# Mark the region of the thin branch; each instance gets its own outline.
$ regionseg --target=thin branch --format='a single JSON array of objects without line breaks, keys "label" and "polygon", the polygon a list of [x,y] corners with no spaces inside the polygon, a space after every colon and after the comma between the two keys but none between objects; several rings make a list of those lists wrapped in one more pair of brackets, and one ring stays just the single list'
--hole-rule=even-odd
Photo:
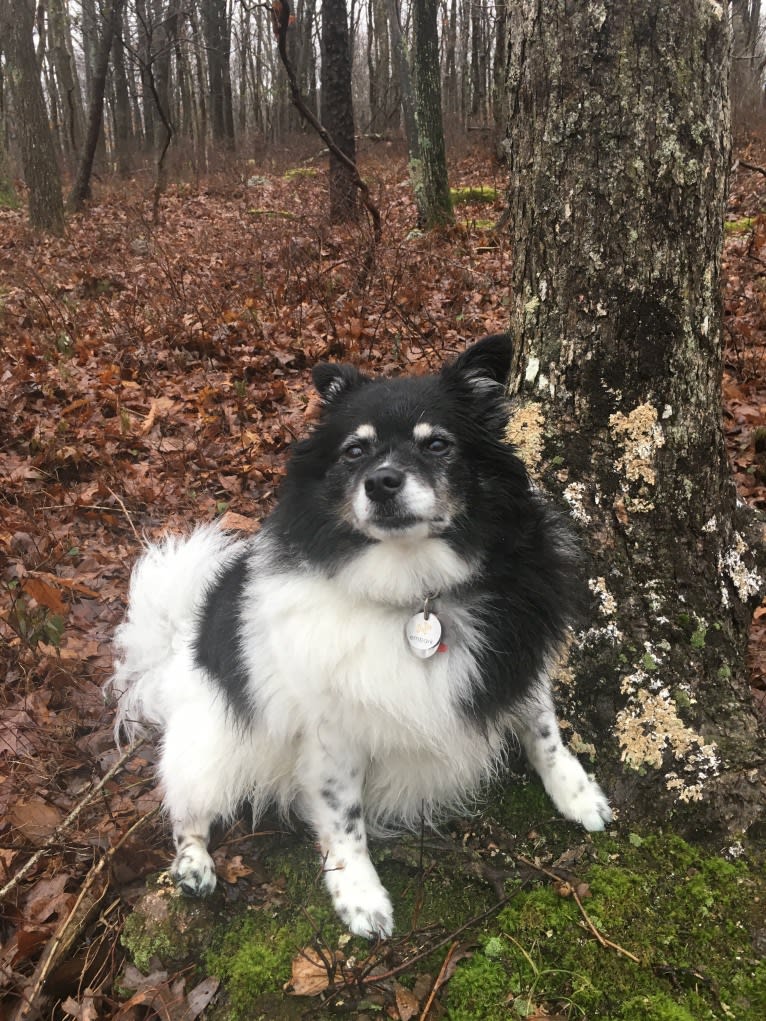
[{"label": "thin branch", "polygon": [[107,865],[124,844],[138,829],[157,815],[161,808],[157,806],[139,819],[126,831],[114,846],[108,849],[90,870],[76,899],[69,913],[63,921],[47,946],[33,978],[33,985],[17,1016],[18,1021],[25,1017],[35,1008],[49,974],[60,958],[66,954],[93,911],[106,893],[108,884],[97,894],[90,896],[91,890]]},{"label": "thin branch", "polygon": [[605,937],[596,927],[587,913],[575,889],[567,882],[554,872],[520,855],[515,855],[517,861],[553,880],[558,884],[565,883],[566,889],[562,896],[571,895],[577,905],[587,927],[602,946],[610,948],[638,964],[642,963],[637,956]]},{"label": "thin branch", "polygon": [[746,170],[759,173],[766,177],[766,168],[738,159],[732,169],[734,171],[741,167]]},{"label": "thin branch", "polygon": [[103,788],[108,781],[116,774],[135,753],[144,741],[140,741],[122,755],[100,780],[92,786],[64,820],[59,824],[42,845],[0,890],[0,901],[8,895],[33,868],[49,849],[58,841],[86,807]]},{"label": "thin branch", "polygon": [[454,941],[449,948],[422,1012],[420,1016],[420,1021],[426,1021],[428,1015],[431,1009],[434,999],[445,981],[445,976],[451,960],[458,946],[458,941]]}]

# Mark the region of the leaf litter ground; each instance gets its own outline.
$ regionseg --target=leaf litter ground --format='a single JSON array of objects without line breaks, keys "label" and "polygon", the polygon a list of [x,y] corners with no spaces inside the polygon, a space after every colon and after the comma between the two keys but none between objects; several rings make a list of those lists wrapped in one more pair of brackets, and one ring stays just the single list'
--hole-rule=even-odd
[{"label": "leaf litter ground", "polygon": [[[167,866],[169,850],[152,775],[153,750],[145,745],[124,763],[118,757],[100,690],[111,664],[110,637],[123,612],[128,575],[143,537],[226,514],[236,527],[253,528],[270,508],[283,471],[286,448],[315,413],[308,372],[318,358],[350,359],[378,373],[429,372],[483,333],[499,330],[507,323],[509,256],[506,238],[488,227],[502,212],[502,171],[477,150],[451,167],[453,184],[498,186],[500,199],[458,206],[459,227],[435,236],[418,235],[402,157],[372,152],[363,165],[384,217],[384,242],[373,255],[367,228],[328,228],[324,218],[326,180],[323,165],[222,175],[200,191],[179,185],[166,196],[159,226],[149,224],[149,200],[137,183],[106,185],[86,214],[72,218],[64,240],[36,239],[17,212],[0,212],[0,315],[1,513],[0,641],[5,681],[0,701],[0,879],[4,894],[0,981],[18,1017],[197,1017],[209,1010],[218,986],[185,970],[162,970],[150,955],[144,973],[113,982],[124,964],[120,932],[149,875]],[[727,248],[725,418],[735,476],[743,498],[766,508],[766,296],[766,178],[741,171],[735,175]],[[414,896],[411,939],[372,965],[374,983],[336,947],[324,948],[329,971],[372,1011],[398,1019],[442,1010],[440,990],[473,945],[466,934],[447,941],[436,964],[424,953],[451,933],[445,917],[421,919]],[[262,865],[256,845],[243,828],[223,836],[217,855],[228,902],[252,900],[265,911],[284,902],[287,880]],[[501,890],[506,873],[490,864],[503,839],[487,825],[458,834],[471,852],[455,869]],[[766,609],[755,620],[751,653],[754,693],[766,699]],[[394,867],[409,876],[452,851],[390,851]],[[296,938],[286,943],[295,982],[324,983],[316,957],[296,955]],[[506,944],[486,964],[494,975]]]}]

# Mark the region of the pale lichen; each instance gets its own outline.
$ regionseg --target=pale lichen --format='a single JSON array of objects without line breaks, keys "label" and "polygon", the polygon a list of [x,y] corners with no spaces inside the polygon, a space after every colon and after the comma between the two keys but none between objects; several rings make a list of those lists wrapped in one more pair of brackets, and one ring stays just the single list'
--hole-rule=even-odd
[{"label": "pale lichen", "polygon": [[623,453],[614,463],[615,470],[624,474],[629,481],[642,481],[653,486],[656,481],[656,474],[653,464],[655,452],[665,444],[664,433],[658,423],[657,409],[652,405],[645,403],[635,408],[626,416],[619,411],[610,417],[610,425],[615,435],[622,442]]},{"label": "pale lichen", "polygon": [[579,482],[574,482],[567,486],[564,490],[562,495],[569,506],[573,518],[580,524],[587,524],[591,522],[591,517],[585,509],[584,502],[586,492],[586,488],[584,484]]},{"label": "pale lichen", "polygon": [[539,404],[530,401],[520,405],[513,410],[506,427],[505,440],[516,448],[530,473],[534,475],[539,469],[542,459],[544,414]]},{"label": "pale lichen", "polygon": [[599,610],[604,616],[613,617],[617,609],[617,604],[614,597],[607,588],[605,579],[600,576],[594,579],[589,579],[588,583],[590,590],[599,600]]},{"label": "pale lichen", "polygon": [[[625,708],[618,713],[615,730],[621,747],[621,760],[630,768],[638,770],[648,767],[661,770],[668,752],[681,765],[680,769],[667,772],[665,778],[666,787],[681,802],[702,800],[706,781],[719,772],[720,764],[717,747],[714,742],[708,742],[684,722],[679,714],[676,700],[654,671],[649,672],[642,666],[622,679],[621,690],[628,700]],[[647,646],[647,652],[644,657],[651,656],[655,670],[662,662],[662,653]],[[687,691],[684,698],[688,703],[693,701]]]},{"label": "pale lichen", "polygon": [[[719,554],[719,575],[729,577],[741,601],[745,602],[762,592],[764,585],[764,580],[755,570],[749,569],[743,560],[743,556],[748,550],[746,542],[739,533],[735,533],[733,545],[725,551]],[[724,606],[729,606],[730,599],[725,583],[722,587],[722,602]]]}]

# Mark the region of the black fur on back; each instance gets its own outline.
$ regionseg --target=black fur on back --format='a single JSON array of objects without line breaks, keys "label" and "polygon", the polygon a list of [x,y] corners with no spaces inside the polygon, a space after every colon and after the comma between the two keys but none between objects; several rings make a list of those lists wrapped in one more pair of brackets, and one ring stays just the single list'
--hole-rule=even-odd
[{"label": "black fur on back", "polygon": [[243,604],[244,590],[247,582],[249,553],[245,550],[219,574],[214,584],[205,595],[200,614],[194,642],[195,664],[205,670],[223,688],[227,700],[238,717],[246,718],[251,711],[247,696],[247,668],[242,656],[240,636],[240,615]]}]

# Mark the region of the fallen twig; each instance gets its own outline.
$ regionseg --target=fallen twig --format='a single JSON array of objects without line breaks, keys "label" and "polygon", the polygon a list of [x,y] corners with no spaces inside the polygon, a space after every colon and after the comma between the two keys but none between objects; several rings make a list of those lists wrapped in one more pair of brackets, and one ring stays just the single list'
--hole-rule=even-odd
[{"label": "fallen twig", "polygon": [[458,941],[453,941],[446,955],[422,1012],[420,1016],[420,1021],[426,1021],[434,1000],[438,992],[444,983],[447,971],[450,961],[458,946]]},{"label": "fallen twig", "polygon": [[108,887],[108,879],[100,891],[91,894],[92,889],[108,864],[127,840],[141,827],[159,813],[159,805],[140,818],[105,852],[88,873],[75,903],[66,917],[61,923],[47,945],[33,976],[31,989],[19,1006],[13,1021],[22,1021],[36,1006],[41,992],[54,966],[67,952],[85,926],[92,913],[98,906]]},{"label": "fallen twig", "polygon": [[106,783],[114,776],[135,753],[144,741],[139,741],[124,753],[98,782],[93,785],[67,816],[53,831],[41,846],[0,890],[0,900],[6,897],[33,868],[49,849],[58,841],[86,807],[103,788]]},{"label": "fallen twig", "polygon": [[13,1021],[22,1021],[36,1006],[44,985],[53,967],[68,951],[106,892],[108,883],[98,892],[91,896],[91,891],[107,865],[131,835],[138,829],[157,815],[161,809],[157,806],[140,818],[125,832],[114,846],[108,849],[90,870],[72,908],[47,945],[33,977],[31,990],[23,999]]},{"label": "fallen twig", "polygon": [[739,167],[753,172],[757,172],[765,176],[766,176],[766,168],[738,159],[733,168],[734,172]]},{"label": "fallen twig", "polygon": [[571,884],[563,880],[561,876],[539,864],[520,855],[515,855],[517,861],[555,881],[559,885],[564,884],[566,888],[561,895],[566,896],[571,895],[578,907],[586,926],[602,946],[607,947],[640,965],[640,960],[636,955],[605,937],[596,927],[587,913],[577,892]]},{"label": "fallen twig", "polygon": [[107,487],[109,492],[113,496],[120,506],[131,528],[136,539],[140,545],[144,545],[141,538],[137,531],[130,515],[123,501],[118,494],[114,492],[111,488]]}]

